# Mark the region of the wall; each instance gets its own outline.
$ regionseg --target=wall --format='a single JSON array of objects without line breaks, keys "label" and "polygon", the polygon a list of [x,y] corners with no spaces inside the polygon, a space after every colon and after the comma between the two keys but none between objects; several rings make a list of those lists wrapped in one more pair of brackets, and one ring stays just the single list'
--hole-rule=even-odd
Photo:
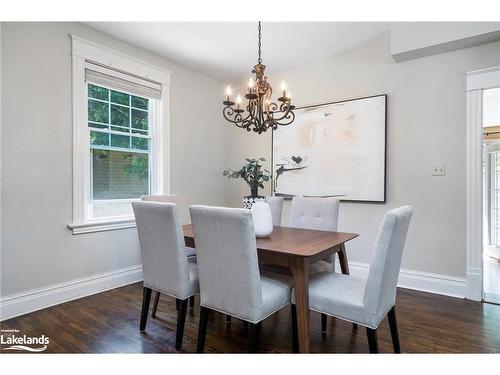
[{"label": "wall", "polygon": [[9,296],[53,285],[69,288],[65,283],[75,280],[84,280],[87,286],[95,276],[130,268],[140,264],[138,241],[135,228],[74,236],[66,226],[72,221],[72,155],[71,40],[69,34],[74,34],[173,71],[171,91],[171,191],[182,194],[181,205],[183,220],[188,221],[187,205],[197,203],[224,204],[228,186],[220,177],[220,170],[226,158],[227,125],[221,121],[219,93],[223,91],[223,86],[216,80],[181,67],[161,58],[111,38],[77,23],[3,23],[2,38],[2,108],[1,169],[2,191],[1,294],[3,301],[9,300]]},{"label": "wall", "polygon": [[391,29],[391,54],[396,61],[403,61],[450,51],[458,50],[464,48],[476,46],[487,43],[496,42],[500,40],[500,22],[409,22],[401,23]]},{"label": "wall", "polygon": [[[388,94],[387,204],[341,203],[339,230],[359,233],[360,237],[347,245],[350,261],[366,264],[371,262],[372,248],[381,219],[388,209],[405,204],[414,205],[415,212],[408,236],[403,265],[409,275],[421,276],[430,273],[432,278],[443,278],[452,283],[458,282],[463,290],[466,264],[465,251],[465,152],[465,97],[465,75],[467,71],[500,65],[500,42],[398,63],[391,58],[389,33],[383,33],[353,48],[316,63],[304,65],[282,71],[269,71],[272,85],[277,88],[282,79],[289,83],[296,106],[322,103],[377,94]],[[244,157],[265,157],[270,159],[271,141],[270,134],[258,136],[233,128],[231,132],[230,167],[237,167]],[[243,183],[232,182],[240,189],[231,190],[230,201],[233,206],[241,205],[241,195],[249,194]],[[446,164],[446,177],[431,177],[432,164]],[[284,212],[285,224],[288,210],[287,203]]]}]

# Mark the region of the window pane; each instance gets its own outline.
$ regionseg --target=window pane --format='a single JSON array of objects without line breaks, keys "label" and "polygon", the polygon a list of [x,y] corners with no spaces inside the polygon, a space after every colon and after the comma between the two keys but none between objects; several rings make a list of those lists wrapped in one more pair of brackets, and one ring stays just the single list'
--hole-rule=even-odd
[{"label": "window pane", "polygon": [[149,194],[149,158],[148,154],[107,150],[91,150],[92,166],[92,170],[93,176],[92,181],[93,217],[103,217],[133,215],[130,202],[120,200],[125,199],[132,199]]},{"label": "window pane", "polygon": [[132,148],[134,149],[149,150],[149,140],[145,138],[136,137],[132,137]]},{"label": "window pane", "polygon": [[107,103],[97,101],[90,99],[88,101],[88,121],[98,122],[105,123],[109,123],[109,104]]},{"label": "window pane", "polygon": [[148,108],[148,104],[149,100],[145,98],[135,96],[131,96],[131,101],[132,107],[140,108],[143,109],[147,110]]},{"label": "window pane", "polygon": [[130,137],[121,135],[111,134],[111,146],[115,147],[126,148],[130,148]]},{"label": "window pane", "polygon": [[93,194],[93,199],[125,199],[136,198],[149,193],[149,158],[147,154],[109,150],[92,150]]},{"label": "window pane", "polygon": [[105,88],[89,84],[88,87],[88,97],[93,98],[109,101],[109,90]]},{"label": "window pane", "polygon": [[130,95],[124,93],[113,91],[111,91],[111,101],[115,103],[121,104],[129,106],[130,105],[129,101]]},{"label": "window pane", "polygon": [[129,110],[129,108],[115,105],[111,105],[111,124],[121,126],[130,127]]},{"label": "window pane", "polygon": [[109,146],[109,135],[106,133],[91,131],[90,134],[90,143],[93,145],[98,145]]},{"label": "window pane", "polygon": [[134,109],[131,110],[132,114],[132,127],[138,129],[147,130],[148,128],[148,112]]}]

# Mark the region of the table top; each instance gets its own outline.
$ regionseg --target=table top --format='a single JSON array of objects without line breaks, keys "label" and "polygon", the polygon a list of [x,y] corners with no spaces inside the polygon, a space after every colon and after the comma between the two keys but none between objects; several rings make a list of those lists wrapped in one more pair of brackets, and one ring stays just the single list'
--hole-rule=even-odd
[{"label": "table top", "polygon": [[[275,226],[271,235],[267,238],[257,238],[257,248],[260,250],[290,255],[303,256],[307,257],[317,255],[324,251],[340,245],[354,238],[358,237],[358,234],[352,233],[324,231]],[[194,239],[192,226],[189,224],[183,226],[183,230],[185,238],[190,239]]]}]

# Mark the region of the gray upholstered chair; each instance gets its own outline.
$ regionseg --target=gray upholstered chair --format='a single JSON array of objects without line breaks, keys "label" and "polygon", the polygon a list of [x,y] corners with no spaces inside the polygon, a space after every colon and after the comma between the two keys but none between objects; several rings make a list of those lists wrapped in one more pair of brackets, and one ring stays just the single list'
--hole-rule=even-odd
[{"label": "gray upholstered chair", "polygon": [[283,197],[270,196],[266,196],[266,200],[269,205],[271,209],[272,216],[273,226],[279,226],[281,225],[281,221],[283,204]]},{"label": "gray upholstered chair", "polygon": [[413,211],[412,206],[404,206],[388,211],[384,217],[375,244],[374,253],[367,280],[350,276],[327,272],[318,273],[311,276],[309,283],[309,304],[311,310],[362,325],[366,327],[370,351],[372,353],[378,353],[377,328],[383,319],[388,316],[394,350],[397,354],[401,352],[397,327],[395,307],[397,284],[407,232]]},{"label": "gray upholstered chair", "polygon": [[190,209],[196,247],[200,282],[200,302],[201,306],[197,350],[203,353],[207,327],[209,310],[214,310],[248,322],[250,333],[250,352],[255,350],[257,335],[257,326],[261,321],[290,303],[292,279],[283,275],[260,273],[259,269],[253,220],[251,211],[246,209],[200,206],[191,206]]},{"label": "gray upholstered chair", "polygon": [[[325,198],[315,197],[294,197],[291,204],[289,222],[290,227],[315,230],[332,231],[337,231],[339,211],[339,205],[340,201],[336,198],[330,197]],[[311,265],[309,273],[314,274],[320,272],[335,272],[335,255],[332,255],[330,259],[326,260],[321,260]],[[342,273],[349,274],[346,251],[343,245],[341,249],[338,253],[339,259],[341,266]],[[327,316],[322,313],[321,317],[322,331],[325,332],[327,328]]]},{"label": "gray upholstered chair", "polygon": [[[339,200],[336,198],[294,197],[291,202],[289,222],[290,227],[315,230],[332,231],[337,231],[339,211]],[[311,273],[321,272],[325,271],[334,272],[334,254],[328,261],[321,261],[317,262],[311,266]]]},{"label": "gray upholstered chair", "polygon": [[152,290],[174,297],[176,301],[178,313],[175,349],[181,349],[187,307],[189,298],[199,292],[198,271],[195,257],[188,258],[181,224],[176,205],[172,203],[142,202],[133,202],[132,204],[135,216],[141,250],[144,284],[142,309],[140,327],[141,332],[145,330],[151,295]]},{"label": "gray upholstered chair", "polygon": [[[163,195],[146,195],[140,197],[142,201],[156,202],[167,203],[171,203],[178,204],[179,200],[179,196],[176,194],[165,194]],[[155,294],[151,316],[155,319],[160,297],[160,292],[156,291]],[[187,248],[187,253],[188,257],[196,257],[195,248]],[[195,298],[193,295],[190,299],[190,308],[194,308]]]}]

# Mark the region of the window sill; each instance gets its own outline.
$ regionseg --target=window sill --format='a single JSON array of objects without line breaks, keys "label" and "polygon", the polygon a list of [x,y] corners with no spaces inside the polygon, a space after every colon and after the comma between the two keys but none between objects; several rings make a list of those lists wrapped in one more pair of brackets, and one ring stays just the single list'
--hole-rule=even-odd
[{"label": "window sill", "polygon": [[113,219],[96,221],[92,221],[84,223],[73,223],[68,225],[68,228],[72,230],[73,235],[114,230],[130,228],[135,228],[136,226],[135,219],[132,217],[126,217],[128,218]]}]

